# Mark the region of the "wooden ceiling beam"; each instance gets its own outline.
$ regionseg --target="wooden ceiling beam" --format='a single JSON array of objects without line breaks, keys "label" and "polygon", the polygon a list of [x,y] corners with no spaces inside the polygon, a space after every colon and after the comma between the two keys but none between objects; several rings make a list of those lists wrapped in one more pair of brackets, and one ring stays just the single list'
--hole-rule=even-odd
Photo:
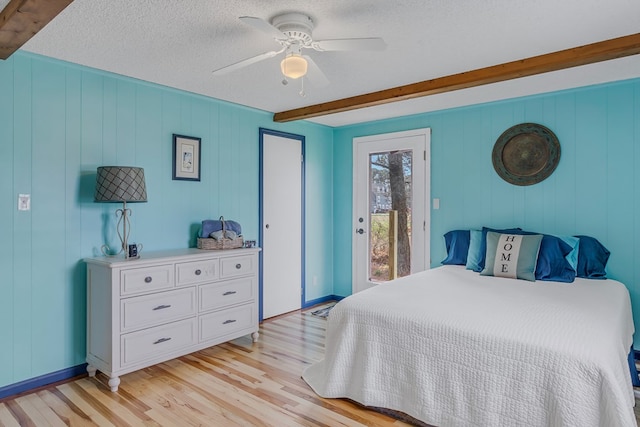
[{"label": "wooden ceiling beam", "polygon": [[514,79],[623,57],[640,54],[640,33],[630,35],[573,48],[470,71],[365,94],[276,113],[272,119],[276,122],[284,122],[305,119],[400,101]]},{"label": "wooden ceiling beam", "polygon": [[74,0],[11,0],[0,13],[0,59],[7,59],[26,42],[43,28],[65,8]]}]

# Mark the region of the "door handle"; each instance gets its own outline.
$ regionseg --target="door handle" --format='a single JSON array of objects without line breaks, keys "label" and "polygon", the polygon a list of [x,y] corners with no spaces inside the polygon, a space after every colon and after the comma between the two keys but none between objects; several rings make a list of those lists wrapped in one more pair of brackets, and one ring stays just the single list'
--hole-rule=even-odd
[{"label": "door handle", "polygon": [[360,234],[364,234],[364,229],[360,228],[356,230],[356,233]]}]

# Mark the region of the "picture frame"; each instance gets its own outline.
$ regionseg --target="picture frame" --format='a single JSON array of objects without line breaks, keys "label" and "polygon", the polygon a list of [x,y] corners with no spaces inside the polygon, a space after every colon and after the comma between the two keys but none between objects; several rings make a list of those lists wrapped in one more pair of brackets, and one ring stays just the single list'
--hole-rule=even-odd
[{"label": "picture frame", "polygon": [[176,180],[201,181],[201,138],[194,137],[176,134],[173,134],[173,174],[172,179]]}]

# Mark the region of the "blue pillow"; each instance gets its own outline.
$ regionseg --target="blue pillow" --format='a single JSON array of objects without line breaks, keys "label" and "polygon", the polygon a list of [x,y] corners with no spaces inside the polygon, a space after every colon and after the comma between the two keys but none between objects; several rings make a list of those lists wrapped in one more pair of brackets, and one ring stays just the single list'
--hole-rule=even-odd
[{"label": "blue pillow", "polygon": [[[536,280],[547,281],[553,281],[569,283],[573,282],[576,276],[576,272],[566,258],[571,253],[573,248],[559,237],[544,234],[541,243],[535,271],[535,276]],[[542,233],[531,232],[517,229],[509,231],[512,234],[533,235],[537,235]]]},{"label": "blue pillow", "polygon": [[470,230],[470,241],[466,265],[466,269],[475,271],[479,271],[483,270],[478,266],[481,260],[480,252],[481,248],[482,232],[481,230]]},{"label": "blue pillow", "polygon": [[480,274],[484,275],[520,279],[531,281],[535,281],[535,273],[539,251],[541,248],[542,235],[502,234],[489,231],[486,235],[486,263],[485,267]]},{"label": "blue pillow", "polygon": [[576,272],[566,258],[572,252],[573,248],[562,239],[558,237],[550,235],[544,235],[541,244],[535,273],[537,280],[546,281],[553,281],[569,283],[573,282],[576,276]]},{"label": "blue pillow", "polygon": [[579,238],[579,246],[578,261],[577,276],[579,277],[591,279],[606,279],[606,265],[610,256],[610,252],[595,238],[588,236],[578,235],[580,236],[574,236]]},{"label": "blue pillow", "polygon": [[469,230],[455,230],[447,232],[444,236],[447,253],[447,257],[441,262],[444,265],[466,265],[470,241],[470,234]]},{"label": "blue pillow", "polygon": [[479,272],[485,267],[486,245],[486,234],[490,231],[500,233],[513,233],[522,231],[522,228],[500,229],[494,229],[483,227],[482,230],[482,234],[481,238],[478,259],[479,257],[479,261],[477,265],[473,270]]},{"label": "blue pillow", "polygon": [[557,236],[572,247],[571,251],[565,258],[571,266],[573,270],[577,272],[577,268],[579,252],[579,238],[571,236]]}]

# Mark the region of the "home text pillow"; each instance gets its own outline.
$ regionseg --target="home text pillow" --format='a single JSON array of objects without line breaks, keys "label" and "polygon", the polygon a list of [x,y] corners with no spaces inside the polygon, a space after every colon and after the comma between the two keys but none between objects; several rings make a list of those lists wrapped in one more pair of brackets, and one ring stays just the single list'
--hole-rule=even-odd
[{"label": "home text pillow", "polygon": [[444,236],[447,253],[447,257],[441,262],[444,265],[466,265],[470,241],[470,234],[469,230],[455,230],[447,232]]},{"label": "home text pillow", "polygon": [[579,244],[578,263],[577,276],[579,277],[591,279],[606,279],[606,267],[610,254],[609,250],[605,247],[595,238],[588,236],[578,235],[580,236],[574,236],[579,238]]},{"label": "home text pillow", "polygon": [[543,236],[539,235],[504,234],[488,231],[486,234],[486,247],[485,266],[480,275],[503,277],[535,281],[535,273],[538,255]]},{"label": "home text pillow", "polygon": [[466,269],[475,271],[479,271],[483,270],[478,266],[482,258],[480,255],[482,234],[482,230],[470,230],[470,241],[469,248],[467,256]]},{"label": "home text pillow", "polygon": [[486,235],[489,231],[501,233],[510,233],[519,232],[523,229],[519,228],[501,229],[495,229],[483,227],[480,241],[480,245],[477,256],[479,260],[476,266],[474,266],[473,271],[481,272],[485,266],[486,246]]}]

